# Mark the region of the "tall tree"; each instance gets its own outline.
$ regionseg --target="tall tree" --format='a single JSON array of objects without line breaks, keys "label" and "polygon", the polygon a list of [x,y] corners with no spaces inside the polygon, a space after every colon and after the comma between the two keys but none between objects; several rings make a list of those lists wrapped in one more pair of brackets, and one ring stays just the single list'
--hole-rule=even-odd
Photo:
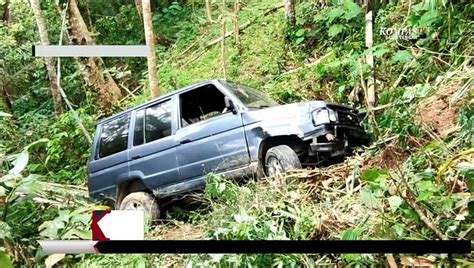
[{"label": "tall tree", "polygon": [[[121,91],[110,74],[104,71],[104,63],[101,58],[93,57],[88,58],[80,58],[79,61],[85,82],[90,86],[94,87],[98,94],[99,98],[100,104],[105,111],[110,111],[111,107],[122,97]],[[77,4],[77,0],[70,0],[68,12],[69,12],[69,24],[68,35],[70,43],[76,45],[93,45],[94,41],[92,35],[88,30]]]},{"label": "tall tree", "polygon": [[[0,77],[0,87],[2,96],[2,100],[3,99],[8,112],[11,114],[12,112],[12,101],[8,93],[7,89],[8,85],[8,81],[5,78],[5,76],[1,76],[3,77]],[[10,4],[9,0],[7,0],[4,5],[3,8],[3,13],[2,18],[6,26],[7,25],[8,25],[11,19],[10,12]]]},{"label": "tall tree", "polygon": [[149,54],[147,58],[148,66],[148,72],[150,88],[150,94],[151,98],[157,98],[160,94],[160,90],[158,85],[157,76],[157,69],[155,47],[155,40],[153,30],[152,21],[152,17],[150,4],[150,0],[141,0],[142,7],[142,11],[144,26],[144,28],[146,43],[150,50]]},{"label": "tall tree", "polygon": [[[53,58],[49,57],[45,57],[45,63],[47,70],[51,86],[51,92],[52,92],[55,114],[57,117],[63,113],[62,100],[60,93],[56,71]],[[41,10],[40,4],[40,0],[30,0],[31,5],[36,21],[39,35],[42,45],[49,45],[49,39],[47,29],[46,22]]]},{"label": "tall tree", "polygon": [[295,25],[296,21],[295,0],[285,0],[285,15],[288,26],[292,27]]},{"label": "tall tree", "polygon": [[235,0],[234,5],[234,34],[235,42],[240,48],[240,25],[239,14],[238,14],[240,10],[240,0]]}]

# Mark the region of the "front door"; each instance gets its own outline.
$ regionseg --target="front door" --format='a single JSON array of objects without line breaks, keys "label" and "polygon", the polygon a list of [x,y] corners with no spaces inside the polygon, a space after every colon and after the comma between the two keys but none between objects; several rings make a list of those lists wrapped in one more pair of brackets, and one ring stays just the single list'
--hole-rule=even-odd
[{"label": "front door", "polygon": [[180,144],[177,148],[177,156],[181,180],[190,180],[198,178],[210,172],[220,172],[248,165],[249,163],[249,156],[241,118],[239,113],[235,114],[226,110],[224,99],[224,95],[217,87],[212,84],[208,84],[180,94],[179,98],[180,102],[179,128],[176,133],[176,139]]}]

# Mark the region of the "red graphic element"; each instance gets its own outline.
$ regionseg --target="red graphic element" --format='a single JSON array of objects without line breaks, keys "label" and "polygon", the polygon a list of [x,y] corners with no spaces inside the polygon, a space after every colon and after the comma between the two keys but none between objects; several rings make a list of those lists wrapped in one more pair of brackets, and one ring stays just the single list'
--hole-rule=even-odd
[{"label": "red graphic element", "polygon": [[103,217],[111,212],[111,210],[106,210],[102,211],[93,211],[92,223],[91,227],[92,231],[92,240],[99,241],[106,241],[110,240],[110,239],[106,237],[98,225],[98,223]]},{"label": "red graphic element", "polygon": [[94,250],[96,253],[100,253],[100,252],[97,247],[97,245],[100,243],[98,242],[93,245]]}]

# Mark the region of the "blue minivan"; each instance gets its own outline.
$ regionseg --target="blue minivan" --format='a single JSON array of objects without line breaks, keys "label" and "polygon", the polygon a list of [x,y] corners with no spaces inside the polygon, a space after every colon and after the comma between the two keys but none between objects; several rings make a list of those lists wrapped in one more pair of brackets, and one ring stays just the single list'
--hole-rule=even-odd
[{"label": "blue minivan", "polygon": [[143,210],[154,219],[160,217],[159,202],[164,198],[203,188],[207,173],[221,174],[226,177],[274,176],[293,169],[316,165],[334,157],[344,155],[354,147],[367,144],[369,140],[361,125],[358,111],[350,107],[316,101],[280,105],[267,94],[254,88],[221,80],[210,80],[201,82],[160,97],[105,119],[98,123],[88,168],[88,186],[91,198],[96,201],[105,200],[114,202],[117,209],[128,209]]}]

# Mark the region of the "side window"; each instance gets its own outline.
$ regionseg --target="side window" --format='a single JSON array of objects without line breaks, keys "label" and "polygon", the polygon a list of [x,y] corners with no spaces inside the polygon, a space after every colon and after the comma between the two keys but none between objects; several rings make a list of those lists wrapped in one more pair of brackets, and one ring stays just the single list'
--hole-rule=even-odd
[{"label": "side window", "polygon": [[205,86],[194,89],[188,92],[186,92],[180,95],[181,119],[181,125],[184,127],[191,124],[208,119],[212,117],[220,115],[224,113],[228,112],[226,108],[224,98],[224,94],[213,85],[205,85]]},{"label": "side window", "polygon": [[116,119],[106,123],[102,126],[102,130],[100,138],[99,153],[99,157],[102,158],[122,151],[127,149],[128,134],[129,126],[129,115],[125,115]]},{"label": "side window", "polygon": [[134,146],[140,145],[146,143],[160,139],[171,135],[171,100],[163,102],[139,111],[136,113],[136,117],[134,135]]},{"label": "side window", "polygon": [[166,137],[171,135],[171,101],[166,101],[166,102],[155,105],[146,109],[145,112],[145,143],[149,142]]}]

